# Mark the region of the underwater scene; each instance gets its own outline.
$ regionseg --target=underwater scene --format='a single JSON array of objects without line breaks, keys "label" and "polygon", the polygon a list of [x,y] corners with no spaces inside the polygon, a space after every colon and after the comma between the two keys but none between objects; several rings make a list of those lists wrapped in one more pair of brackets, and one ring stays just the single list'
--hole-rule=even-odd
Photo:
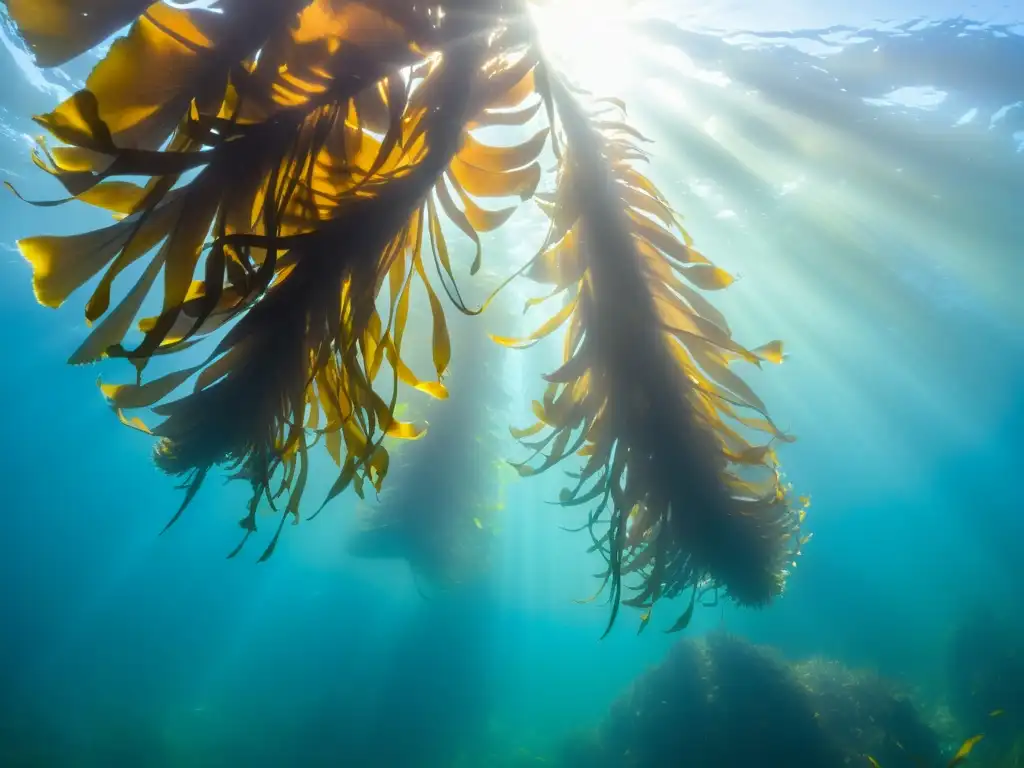
[{"label": "underwater scene", "polygon": [[0,343],[5,507],[0,542],[0,768],[364,767],[373,768],[862,768],[1024,767],[1024,168],[1024,4],[999,0],[864,0],[860,3],[637,0],[0,0]]}]

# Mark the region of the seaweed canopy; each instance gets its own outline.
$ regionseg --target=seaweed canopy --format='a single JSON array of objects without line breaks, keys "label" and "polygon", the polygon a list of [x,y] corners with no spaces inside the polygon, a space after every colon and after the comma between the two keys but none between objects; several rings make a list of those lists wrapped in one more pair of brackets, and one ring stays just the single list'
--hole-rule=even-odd
[{"label": "seaweed canopy", "polygon": [[[501,375],[505,351],[490,342],[478,321],[458,320],[452,325],[453,363],[447,383],[452,398],[429,403],[430,435],[402,451],[392,463],[390,480],[378,504],[364,511],[358,531],[348,540],[348,553],[361,557],[406,559],[416,577],[433,586],[444,588],[466,583],[484,575],[489,567],[491,544],[501,508],[504,475],[510,471],[502,456],[503,444],[495,432],[506,394]],[[506,304],[499,300],[488,314],[494,318]]]},{"label": "seaweed canopy", "polygon": [[[682,629],[690,620],[698,593],[723,588],[738,604],[764,605],[781,592],[789,563],[798,549],[803,510],[795,509],[779,475],[773,443],[788,440],[765,415],[765,406],[729,366],[736,360],[782,362],[781,343],[773,342],[751,351],[734,342],[725,319],[699,292],[727,287],[732,278],[695,250],[655,186],[634,168],[646,156],[637,145],[644,139],[620,119],[621,102],[606,102],[600,114],[585,113],[568,87],[553,78],[550,89],[565,138],[555,195],[537,197],[552,220],[547,240],[529,274],[566,299],[561,310],[525,341],[528,345],[567,323],[563,366],[549,375],[544,400],[533,404],[539,422],[526,430],[512,430],[543,462],[518,464],[522,476],[542,471],[576,453],[586,460],[574,486],[563,490],[560,501],[565,507],[595,502],[587,528],[608,564],[600,591],[611,584],[611,628],[621,602],[643,609],[641,631],[656,600],[690,591],[689,607],[671,629]],[[622,579],[632,573],[641,579],[636,595],[622,600]],[[751,443],[743,434],[766,433],[764,443]]]},{"label": "seaweed canopy", "polygon": [[[616,116],[588,113],[541,57],[521,0],[456,0],[426,4],[408,0],[220,0],[218,13],[139,0],[6,0],[10,13],[43,65],[64,62],[131,23],[91,73],[84,89],[37,121],[63,145],[51,149],[42,140],[33,158],[78,200],[114,214],[115,224],[83,235],[31,237],[18,244],[33,268],[37,299],[54,308],[95,277],[84,313],[93,330],[70,359],[78,365],[109,357],[126,359],[136,367],[136,383],[102,386],[123,422],[159,437],[155,461],[188,488],[176,521],[214,466],[225,466],[252,488],[242,545],[255,529],[258,503],[286,501],[264,559],[272,553],[285,521],[297,517],[309,470],[309,450],[322,441],[339,470],[324,504],[347,488],[380,490],[390,465],[384,438],[418,438],[423,429],[394,417],[400,381],[441,399],[452,348],[443,306],[426,272],[429,258],[442,288],[460,311],[471,315],[456,286],[444,229],[458,230],[476,249],[470,273],[481,268],[480,233],[499,228],[515,209],[481,206],[484,199],[530,198],[538,187],[550,126],[514,146],[489,146],[477,128],[527,126],[545,115],[563,138],[550,144],[559,161],[556,194],[540,200],[551,217],[551,231],[529,274],[567,302],[530,340],[568,324],[564,361],[535,409],[541,421],[519,437],[549,432],[530,447],[546,455],[540,466],[520,465],[522,475],[544,470],[577,452],[586,459],[577,483],[561,495],[565,506],[596,502],[587,527],[606,561],[615,621],[625,575],[640,577],[639,594],[624,602],[645,609],[643,628],[655,601],[691,590],[690,606],[673,628],[686,626],[700,591],[722,587],[741,604],[764,604],[781,591],[803,518],[780,479],[773,445],[787,439],[766,416],[761,401],[730,368],[733,362],[781,361],[778,342],[749,351],[734,341],[725,320],[699,292],[726,287],[731,278],[694,250],[659,192],[633,165],[644,157],[637,134]],[[422,284],[431,310],[433,378],[419,379],[402,356],[413,286]],[[147,407],[164,420],[152,427],[124,412]],[[153,358],[161,356],[172,371],[142,382]],[[130,267],[138,276],[116,302],[112,296]],[[150,295],[159,298],[159,313],[139,318]]]},{"label": "seaweed canopy", "polygon": [[[95,276],[99,278],[84,311],[93,330],[70,359],[77,365],[110,357],[128,359],[137,369],[136,383],[101,387],[123,422],[159,437],[155,460],[164,471],[183,478],[187,491],[176,521],[213,466],[224,465],[253,487],[243,541],[256,529],[257,503],[287,500],[265,558],[271,554],[286,519],[297,521],[311,447],[321,440],[340,470],[327,500],[352,485],[361,495],[367,482],[379,491],[389,466],[383,437],[417,438],[423,429],[393,418],[399,380],[440,398],[451,349],[442,304],[427,278],[427,259],[433,260],[439,280],[463,311],[441,222],[444,217],[477,246],[472,272],[480,267],[479,233],[498,227],[512,211],[481,207],[484,198],[530,197],[539,180],[543,133],[519,147],[490,147],[472,135],[479,126],[525,124],[536,110],[515,110],[532,92],[536,58],[517,25],[507,23],[505,2],[436,4],[279,0],[221,0],[218,13],[138,0],[8,0],[10,13],[43,64],[59,64],[132,23],[96,66],[83,89],[37,121],[63,144],[52,149],[41,140],[33,158],[78,200],[113,213],[117,222],[100,230],[66,237],[31,237],[18,244],[32,266],[37,300],[55,308]],[[401,355],[411,287],[424,285],[432,312],[434,380],[420,380]],[[142,375],[153,358],[165,355],[172,367],[183,351],[204,342],[213,348],[205,358],[143,383]],[[151,428],[123,411],[150,407],[163,420]],[[117,278],[134,264],[139,278],[114,300]],[[149,294],[160,297],[158,315],[138,317]]]}]

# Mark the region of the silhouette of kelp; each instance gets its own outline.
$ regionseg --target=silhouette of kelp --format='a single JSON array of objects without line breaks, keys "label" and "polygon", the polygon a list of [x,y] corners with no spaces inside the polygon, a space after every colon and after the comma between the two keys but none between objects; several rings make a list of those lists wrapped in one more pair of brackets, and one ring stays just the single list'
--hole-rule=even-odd
[{"label": "silhouette of kelp", "polygon": [[[623,600],[649,615],[655,601],[689,591],[691,608],[671,628],[685,628],[700,593],[719,590],[744,605],[764,605],[780,593],[800,545],[803,510],[782,481],[775,449],[792,438],[778,429],[732,364],[783,361],[780,341],[749,349],[736,341],[725,318],[701,293],[726,288],[734,279],[698,250],[668,202],[638,167],[650,159],[619,98],[595,99],[577,89],[545,58],[525,0],[335,2],[331,0],[220,0],[217,11],[136,0],[8,0],[9,14],[42,65],[57,66],[124,28],[79,91],[38,121],[62,146],[39,143],[33,159],[75,199],[114,214],[115,224],[83,235],[26,237],[18,245],[31,266],[37,300],[53,308],[98,276],[84,312],[93,329],[70,359],[75,365],[118,357],[134,364],[136,381],[101,388],[123,423],[158,437],[155,458],[160,469],[183,480],[185,496],[174,523],[218,465],[252,488],[238,552],[257,528],[258,506],[276,511],[279,523],[260,559],[271,557],[286,522],[298,523],[313,448],[324,447],[337,467],[337,477],[317,511],[346,490],[380,493],[391,464],[385,438],[419,439],[424,427],[396,418],[400,382],[442,399],[452,350],[442,293],[467,316],[485,309],[465,304],[455,277],[452,232],[471,247],[470,275],[482,269],[481,234],[501,228],[517,207],[485,208],[484,201],[536,200],[552,219],[540,253],[519,271],[564,297],[562,308],[529,338],[531,343],[567,324],[564,365],[546,377],[551,386],[534,410],[541,422],[518,436],[547,435],[525,444],[543,461],[519,469],[532,475],[576,454],[586,465],[559,502],[568,506],[592,504],[588,529],[608,565],[605,576],[615,621],[625,580],[639,579],[638,594]],[[433,380],[419,378],[407,364],[410,291],[425,290],[431,315]],[[516,145],[491,144],[489,128],[524,132]],[[554,192],[536,195],[547,159],[554,161]],[[125,412],[148,408],[163,420],[152,427]],[[158,314],[140,318],[146,298],[158,295],[163,294]],[[119,276],[131,267],[141,274],[118,298]],[[144,381],[158,357],[172,371]],[[205,358],[180,355],[212,343]]]}]

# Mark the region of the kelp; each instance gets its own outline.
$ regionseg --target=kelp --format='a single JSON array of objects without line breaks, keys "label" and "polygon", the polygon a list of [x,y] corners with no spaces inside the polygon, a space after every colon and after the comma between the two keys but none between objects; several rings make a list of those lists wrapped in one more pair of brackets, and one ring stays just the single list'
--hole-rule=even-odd
[{"label": "kelp", "polygon": [[[84,316],[92,330],[69,360],[76,365],[117,357],[135,366],[135,382],[100,385],[122,422],[155,436],[157,466],[183,481],[184,501],[167,526],[179,518],[215,466],[251,486],[242,545],[254,531],[262,501],[281,517],[261,560],[272,555],[285,521],[297,522],[314,449],[324,448],[337,468],[335,481],[314,515],[345,490],[380,493],[390,467],[387,438],[418,439],[425,426],[396,418],[400,384],[443,400],[452,352],[444,300],[469,317],[484,310],[463,301],[449,239],[452,232],[471,247],[470,276],[482,270],[482,234],[501,228],[523,200],[535,199],[552,219],[546,242],[522,272],[563,298],[562,308],[527,340],[528,345],[565,327],[565,358],[535,409],[537,425],[514,433],[542,459],[517,465],[521,475],[540,473],[576,455],[583,467],[559,501],[566,506],[593,504],[586,527],[604,559],[615,619],[620,601],[644,609],[644,628],[655,600],[690,592],[689,608],[672,629],[685,626],[701,593],[722,589],[741,604],[763,605],[781,591],[804,514],[781,479],[774,448],[790,439],[766,416],[764,404],[733,370],[733,362],[782,361],[777,341],[750,351],[736,342],[723,315],[702,294],[727,287],[732,278],[696,250],[664,197],[636,167],[647,158],[643,137],[626,122],[622,101],[606,98],[593,113],[542,55],[523,0],[451,0],[430,5],[403,0],[221,0],[219,12],[134,0],[4,0],[40,65],[60,65],[128,26],[97,64],[82,89],[37,121],[60,145],[39,141],[33,160],[62,184],[69,199],[111,212],[114,224],[78,235],[29,237],[18,244],[32,267],[37,300],[55,308],[92,281]],[[424,291],[430,315],[432,377],[419,378],[407,361],[410,304],[413,289]],[[488,127],[526,133],[516,146],[495,146],[484,140]],[[537,194],[549,156],[557,165],[554,194]],[[622,599],[623,579],[640,578],[638,595]],[[130,412],[145,408],[161,420],[152,426]],[[144,378],[155,358],[171,371]],[[142,312],[158,296],[156,315]]]},{"label": "kelp", "polygon": [[[735,342],[725,319],[699,292],[727,287],[733,279],[697,251],[659,190],[635,168],[643,137],[625,122],[621,106],[613,103],[596,116],[586,112],[566,85],[554,77],[546,84],[562,127],[563,147],[555,195],[539,199],[551,221],[546,241],[529,275],[552,288],[550,296],[564,296],[562,309],[526,340],[528,346],[565,324],[564,363],[544,378],[549,382],[542,400],[534,403],[537,424],[514,432],[541,462],[517,464],[522,476],[543,472],[574,454],[584,457],[584,466],[559,499],[567,507],[594,503],[586,526],[607,563],[600,592],[610,584],[610,630],[621,602],[642,609],[642,630],[657,599],[689,593],[689,605],[669,631],[685,628],[700,594],[721,588],[739,604],[764,605],[781,592],[789,566],[798,551],[802,511],[795,509],[777,466],[774,444],[792,439],[775,427],[761,401],[730,367],[735,360],[781,362],[782,346],[776,341],[751,351]],[[631,573],[641,577],[636,595],[623,599],[623,579]],[[751,443],[743,432],[765,433],[767,440]]]},{"label": "kelp", "polygon": [[[256,529],[256,505],[288,496],[280,524],[297,513],[308,475],[308,447],[321,436],[340,471],[327,501],[352,484],[361,495],[366,481],[379,491],[389,463],[382,437],[417,438],[423,429],[393,420],[399,379],[441,398],[450,349],[443,308],[426,274],[425,242],[450,293],[453,274],[440,218],[447,217],[479,246],[479,233],[497,227],[511,212],[486,210],[476,200],[491,197],[529,197],[538,182],[543,135],[518,148],[492,149],[470,133],[489,124],[490,110],[514,107],[530,94],[534,58],[514,40],[515,30],[486,36],[488,17],[471,12],[445,22],[455,39],[440,56],[424,57],[417,39],[431,39],[432,22],[409,8],[409,29],[368,3],[268,3],[256,13],[229,8],[221,15],[155,4],[113,45],[80,92],[38,121],[66,146],[51,150],[42,142],[34,158],[77,199],[113,211],[120,221],[102,230],[75,236],[27,238],[19,246],[33,267],[36,296],[46,306],[58,306],[75,290],[106,269],[86,306],[86,320],[97,325],[71,358],[72,364],[119,356],[133,362],[140,376],[136,384],[104,385],[103,391],[124,422],[160,437],[155,460],[164,471],[184,477],[187,491],[180,516],[213,466],[221,464],[253,485],[248,514],[241,522],[247,536]],[[400,358],[412,282],[426,286],[433,318],[435,381],[420,381]],[[174,354],[227,327],[206,360],[142,384],[140,375],[154,356]],[[162,313],[137,322],[142,341],[128,348],[124,339],[162,272]],[[111,284],[121,271],[145,258],[148,262],[134,287],[111,309]],[[148,407],[165,420],[151,429],[122,411]],[[389,313],[382,318],[375,301],[386,283],[390,294]],[[373,387],[385,361],[393,372],[391,387]],[[167,396],[194,377],[193,392],[168,403]],[[122,176],[149,177],[143,186],[113,178]]]}]

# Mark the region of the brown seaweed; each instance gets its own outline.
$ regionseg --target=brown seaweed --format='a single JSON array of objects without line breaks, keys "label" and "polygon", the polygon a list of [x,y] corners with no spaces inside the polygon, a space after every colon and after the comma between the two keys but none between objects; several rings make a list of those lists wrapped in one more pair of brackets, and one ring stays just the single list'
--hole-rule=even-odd
[{"label": "brown seaweed", "polygon": [[[543,401],[533,404],[539,422],[515,433],[543,462],[517,465],[524,476],[543,471],[576,453],[586,461],[575,485],[562,491],[560,502],[567,507],[594,502],[588,525],[596,548],[608,562],[601,589],[610,583],[613,624],[620,602],[643,609],[645,623],[656,600],[690,591],[689,607],[669,631],[681,630],[689,622],[698,593],[721,587],[740,604],[763,605],[779,594],[798,546],[801,512],[793,508],[776,463],[774,442],[790,440],[768,418],[764,404],[729,367],[734,360],[781,362],[782,352],[778,341],[750,351],[734,341],[724,318],[697,291],[725,288],[733,279],[693,248],[672,210],[653,184],[636,170],[642,137],[618,115],[596,118],[586,113],[566,85],[554,78],[547,83],[565,136],[556,194],[542,201],[552,221],[547,240],[530,276],[566,296],[562,309],[525,341],[528,345],[567,323],[563,365],[545,378],[549,383]],[[633,572],[642,576],[637,595],[622,600],[622,579]],[[740,431],[765,432],[768,441],[753,445]]]},{"label": "brown seaweed", "polygon": [[[593,504],[587,529],[607,564],[614,620],[621,601],[644,610],[644,626],[657,599],[689,593],[689,607],[671,629],[686,626],[701,593],[721,589],[742,604],[763,605],[781,592],[790,562],[800,550],[803,511],[782,481],[774,449],[790,439],[767,417],[765,405],[733,370],[733,363],[782,362],[780,342],[749,349],[736,342],[724,317],[702,294],[727,287],[732,278],[695,249],[666,200],[637,166],[648,159],[643,136],[626,122],[620,99],[597,100],[593,112],[543,57],[523,0],[458,0],[429,4],[400,0],[222,0],[220,14],[136,0],[7,0],[11,15],[42,65],[59,65],[132,23],[92,71],[84,89],[37,121],[62,145],[40,143],[33,159],[63,185],[70,198],[112,212],[116,223],[92,233],[21,240],[40,303],[53,308],[98,276],[84,313],[93,330],[70,359],[76,365],[120,357],[135,366],[135,383],[101,385],[122,422],[157,436],[156,464],[185,483],[186,495],[173,524],[218,465],[252,486],[243,543],[254,530],[261,500],[279,512],[279,525],[261,559],[271,556],[285,521],[297,522],[313,448],[324,447],[337,467],[337,478],[319,509],[347,489],[380,492],[391,463],[385,438],[418,439],[424,428],[395,417],[401,384],[443,399],[451,346],[442,294],[464,315],[479,313],[462,299],[447,233],[454,231],[471,246],[470,275],[482,268],[481,233],[501,228],[521,201],[534,197],[552,218],[547,240],[525,272],[565,299],[561,309],[526,341],[531,343],[565,326],[565,358],[535,410],[538,425],[516,433],[543,461],[518,465],[524,475],[543,471],[576,454],[584,466],[559,501],[566,506]],[[433,378],[420,379],[405,361],[412,286],[424,289],[431,314]],[[489,145],[481,128],[523,129],[522,144]],[[555,192],[536,196],[547,153],[558,162]],[[182,351],[213,346],[199,364],[176,364]],[[148,365],[159,356],[172,371],[144,381]],[[158,315],[138,317],[151,293],[162,297]],[[149,428],[133,409],[147,409],[163,420]],[[124,291],[121,274],[132,266],[141,275]],[[623,582],[638,577],[637,595],[623,599]],[[514,202],[498,209],[480,204],[488,199]]]},{"label": "brown seaweed", "polygon": [[[491,148],[471,135],[500,109],[500,121],[531,92],[534,59],[512,29],[486,36],[493,18],[479,13],[449,13],[442,28],[412,5],[391,13],[366,3],[270,3],[263,9],[226,8],[220,15],[155,4],[146,10],[94,70],[85,88],[38,122],[66,145],[51,150],[43,143],[34,158],[80,200],[112,211],[121,220],[104,230],[67,237],[36,237],[20,241],[41,303],[56,307],[93,276],[106,269],[85,310],[94,330],[70,360],[77,364],[114,356],[132,361],[140,381],[103,389],[123,421],[160,437],[155,460],[167,472],[184,478],[188,491],[177,519],[213,466],[220,464],[253,485],[248,514],[241,523],[247,535],[256,529],[256,504],[288,496],[280,523],[297,514],[308,471],[307,447],[321,437],[340,471],[328,501],[353,483],[360,494],[366,481],[379,490],[389,465],[383,436],[416,438],[423,430],[392,418],[399,379],[441,398],[450,351],[443,309],[427,276],[427,241],[438,272],[453,278],[440,218],[446,217],[479,245],[479,232],[498,226],[509,213],[487,210],[475,201],[491,197],[529,197],[537,183],[543,136],[518,147]],[[433,312],[435,381],[420,381],[404,363],[400,353],[413,281],[425,286]],[[140,375],[155,356],[173,354],[227,326],[207,360],[143,383]],[[163,273],[162,314],[137,322],[143,338],[134,348],[124,344],[142,304]],[[111,310],[111,285],[121,270],[148,258],[142,277]],[[11,12],[37,50],[48,45],[33,24],[34,12],[16,5]],[[123,410],[148,407],[165,420],[151,430]],[[425,56],[420,46],[450,37],[442,55]],[[390,314],[379,315],[375,299],[387,284]],[[169,395],[194,377],[193,392],[168,402]],[[391,369],[391,386],[373,386],[383,367]],[[149,177],[144,186],[112,178],[123,176]]]}]

